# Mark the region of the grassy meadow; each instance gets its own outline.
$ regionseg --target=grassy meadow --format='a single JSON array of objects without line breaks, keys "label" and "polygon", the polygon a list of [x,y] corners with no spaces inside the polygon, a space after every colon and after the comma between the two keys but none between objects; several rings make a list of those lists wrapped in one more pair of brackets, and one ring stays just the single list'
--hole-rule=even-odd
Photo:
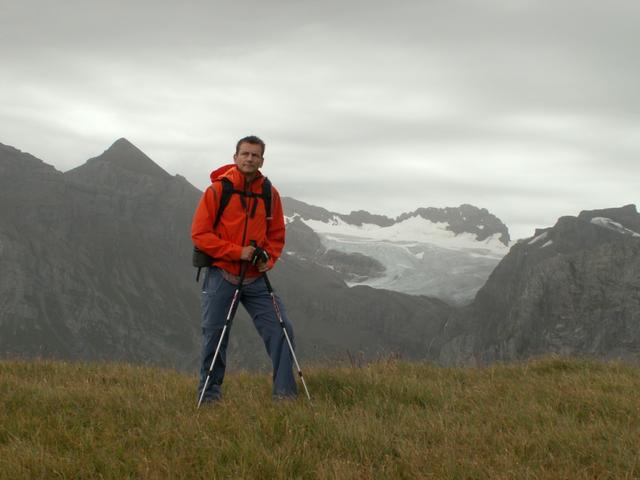
[{"label": "grassy meadow", "polygon": [[270,399],[270,375],[239,372],[226,377],[222,402],[196,411],[195,376],[155,368],[113,364],[84,364],[44,361],[0,361],[0,478],[99,478],[318,479],[419,478],[450,479],[640,479],[640,369],[624,364],[553,358],[481,368],[446,368],[391,360],[360,367],[338,368],[313,367],[303,370],[314,402],[311,406],[302,393],[297,401],[275,403]]}]

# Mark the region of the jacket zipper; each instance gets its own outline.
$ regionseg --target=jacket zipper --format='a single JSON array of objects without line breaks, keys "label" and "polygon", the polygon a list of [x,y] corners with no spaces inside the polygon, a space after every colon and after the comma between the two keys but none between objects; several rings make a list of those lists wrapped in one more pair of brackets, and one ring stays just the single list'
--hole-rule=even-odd
[{"label": "jacket zipper", "polygon": [[[245,246],[248,227],[250,205],[252,197],[243,196],[248,199],[247,202],[241,202],[243,205],[245,213],[245,220],[243,232],[242,243],[243,247]],[[244,191],[247,192],[247,186],[245,181]],[[238,275],[240,274],[241,266],[240,264]],[[251,191],[250,188],[250,183],[249,186],[249,191]]]}]

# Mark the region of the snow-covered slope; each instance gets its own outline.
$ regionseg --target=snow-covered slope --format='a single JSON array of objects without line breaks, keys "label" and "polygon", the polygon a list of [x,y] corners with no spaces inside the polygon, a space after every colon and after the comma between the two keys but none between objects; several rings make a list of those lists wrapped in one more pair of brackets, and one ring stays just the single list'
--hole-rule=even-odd
[{"label": "snow-covered slope", "polygon": [[[453,232],[448,221],[432,221],[418,214],[404,214],[396,220],[387,219],[376,223],[350,223],[353,213],[349,215],[333,214],[317,207],[293,208],[284,203],[288,223],[296,219],[301,221],[318,235],[324,248],[348,254],[358,253],[373,258],[382,264],[385,269],[381,275],[360,279],[355,283],[413,294],[435,296],[457,304],[471,301],[477,291],[484,283],[493,269],[509,249],[503,240],[509,236],[506,228],[486,233],[481,241],[478,234],[465,231]],[[485,225],[481,222],[467,229],[482,233]],[[484,210],[475,209],[483,215],[490,216],[490,220],[500,222]],[[453,212],[455,218],[462,217],[458,212]]]},{"label": "snow-covered slope", "polygon": [[427,244],[447,249],[460,250],[473,250],[483,255],[494,254],[500,258],[506,254],[507,246],[500,242],[500,233],[495,233],[487,239],[479,241],[475,235],[470,233],[457,234],[447,229],[448,224],[444,222],[433,222],[422,217],[414,216],[387,227],[383,227],[373,224],[351,225],[339,218],[335,218],[328,222],[300,219],[318,233],[331,237],[346,237],[366,239],[370,241],[397,242],[405,244]]},{"label": "snow-covered slope", "polygon": [[640,233],[634,231],[630,229],[625,227],[619,223],[612,220],[612,219],[604,217],[595,217],[591,219],[591,223],[610,230],[615,231],[624,235],[630,235],[637,238],[640,238]]}]

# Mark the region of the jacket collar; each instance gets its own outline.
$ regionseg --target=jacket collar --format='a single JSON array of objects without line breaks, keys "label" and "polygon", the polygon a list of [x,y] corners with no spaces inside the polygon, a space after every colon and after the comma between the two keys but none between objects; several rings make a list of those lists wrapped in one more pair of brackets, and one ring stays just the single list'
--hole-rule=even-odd
[{"label": "jacket collar", "polygon": [[[244,190],[245,186],[245,177],[238,169],[235,165],[234,165],[225,172],[218,178],[228,178],[232,183],[235,189]],[[250,186],[250,190],[254,190],[262,184],[264,178],[259,169],[256,175]]]}]

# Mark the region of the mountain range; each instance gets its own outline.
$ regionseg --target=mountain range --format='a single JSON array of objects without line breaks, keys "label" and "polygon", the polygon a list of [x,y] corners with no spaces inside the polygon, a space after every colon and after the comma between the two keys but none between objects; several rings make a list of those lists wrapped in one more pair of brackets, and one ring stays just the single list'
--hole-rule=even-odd
[{"label": "mountain range", "polygon": [[508,250],[510,239],[508,229],[499,219],[486,210],[470,205],[448,208],[421,208],[393,219],[363,211],[352,212],[348,215],[332,212],[286,197],[282,200],[291,231],[304,238],[308,245],[289,246],[290,252],[329,267],[341,273],[349,285],[363,285],[417,295],[433,296],[454,304],[469,303]]},{"label": "mountain range", "polygon": [[[38,356],[90,360],[116,360],[157,363],[184,369],[194,369],[198,361],[200,334],[199,288],[191,264],[190,222],[201,193],[181,176],[171,176],[127,140],[121,138],[102,154],[63,174],[35,157],[8,146],[0,145],[0,193],[2,221],[0,228],[0,268],[3,274],[0,286],[0,351],[5,356]],[[440,300],[363,287],[349,288],[334,270],[292,255],[284,255],[270,276],[296,327],[301,358],[319,360],[351,357],[374,358],[381,354],[401,351],[408,358],[424,357],[424,339],[433,335],[451,308]],[[230,339],[230,364],[245,367],[266,366],[269,357],[241,308]],[[291,234],[292,244],[302,243]]]},{"label": "mountain range", "polygon": [[[640,216],[633,205],[560,218],[556,225],[512,245],[506,226],[486,210],[469,205],[445,209],[421,208],[393,219],[363,211],[340,214],[284,197],[287,232],[286,252],[270,275],[296,328],[299,358],[321,363],[346,358],[368,360],[387,354],[450,363],[478,364],[548,353],[591,355],[639,360],[640,343]],[[0,143],[0,355],[7,356],[146,362],[191,370],[197,365],[200,339],[199,292],[191,265],[190,222],[201,192],[179,175],[171,176],[126,139],[120,139],[100,155],[65,174],[29,154]],[[268,359],[242,308],[231,333],[229,364],[238,367],[267,367]]]}]

